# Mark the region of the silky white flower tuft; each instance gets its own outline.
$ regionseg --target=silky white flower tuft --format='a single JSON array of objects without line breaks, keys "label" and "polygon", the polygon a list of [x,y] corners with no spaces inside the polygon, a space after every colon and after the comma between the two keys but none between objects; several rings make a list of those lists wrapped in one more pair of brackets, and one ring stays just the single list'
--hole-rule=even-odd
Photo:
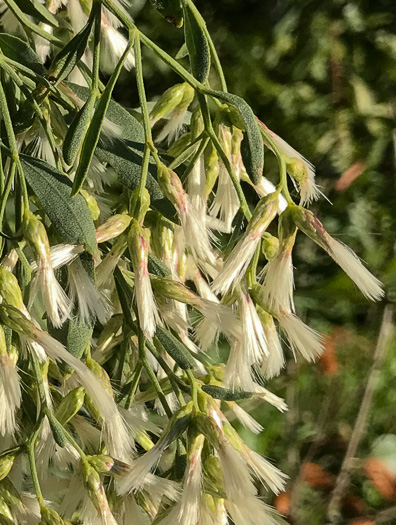
[{"label": "silky white flower tuft", "polygon": [[276,316],[283,331],[285,332],[294,355],[298,352],[309,362],[313,362],[322,353],[324,349],[322,341],[322,336],[317,332],[308,326],[295,315],[292,312],[280,311]]},{"label": "silky white flower tuft", "polygon": [[347,246],[331,237],[327,239],[328,249],[327,248],[328,253],[335,261],[353,281],[365,297],[371,300],[376,301],[380,300],[384,295],[383,284],[365,268],[356,254]]},{"label": "silky white flower tuft", "polygon": [[100,291],[96,287],[91,278],[86,271],[80,259],[78,257],[68,266],[69,274],[70,296],[71,302],[76,306],[77,316],[85,324],[91,325],[96,318],[104,325],[111,316],[112,312],[112,308],[110,303],[106,296]]},{"label": "silky white flower tuft", "polygon": [[20,383],[20,378],[13,360],[8,354],[5,353],[0,355],[0,435],[4,436],[9,434],[13,435],[17,428],[16,413],[20,406],[22,397]]}]

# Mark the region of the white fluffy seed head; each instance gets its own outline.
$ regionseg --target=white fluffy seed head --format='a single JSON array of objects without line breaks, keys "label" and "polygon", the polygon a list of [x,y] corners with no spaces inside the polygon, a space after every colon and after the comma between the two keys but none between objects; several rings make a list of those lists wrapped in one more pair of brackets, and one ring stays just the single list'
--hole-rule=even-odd
[{"label": "white fluffy seed head", "polygon": [[156,468],[164,449],[162,444],[158,444],[141,456],[132,462],[129,472],[127,473],[118,480],[116,488],[118,494],[123,495],[138,491],[152,484],[153,479],[150,475],[152,471]]},{"label": "white fluffy seed head", "polygon": [[180,525],[196,525],[199,521],[201,493],[202,473],[202,457],[201,455],[203,446],[205,439],[201,433],[195,440],[193,450],[189,454],[188,460],[183,483],[182,494],[180,501],[177,518],[177,523]]},{"label": "white fluffy seed head", "polygon": [[293,293],[294,283],[292,259],[291,251],[284,251],[280,245],[276,254],[266,265],[263,270],[262,274],[264,281],[260,291],[260,297],[265,304],[272,310],[276,312],[282,309],[294,311],[294,306]]},{"label": "white fluffy seed head", "polygon": [[[101,59],[100,61],[102,70],[106,73],[111,73],[116,65],[119,61],[127,46],[127,40],[118,30],[102,20],[102,36]],[[135,66],[135,59],[133,51],[131,50],[123,66],[129,71]]]},{"label": "white fluffy seed head", "polygon": [[290,312],[283,311],[277,314],[277,318],[282,329],[285,332],[294,355],[298,352],[309,362],[313,362],[323,351],[322,336],[317,332],[308,326],[295,315]]},{"label": "white fluffy seed head", "polygon": [[353,281],[365,297],[371,300],[376,301],[380,300],[384,295],[383,284],[365,268],[357,256],[349,247],[329,236],[327,240],[328,247],[327,252]]},{"label": "white fluffy seed head", "polygon": [[258,422],[246,411],[235,402],[229,402],[229,406],[237,418],[243,425],[245,427],[255,434],[258,434],[263,431],[262,425]]},{"label": "white fluffy seed head", "polygon": [[256,496],[243,496],[239,495],[232,499],[233,500],[227,499],[225,502],[225,506],[235,525],[277,525],[279,522],[275,511]]},{"label": "white fluffy seed head", "polygon": [[21,397],[20,378],[13,360],[6,354],[0,356],[0,435],[2,436],[14,434],[17,428],[16,413],[21,404]]},{"label": "white fluffy seed head", "polygon": [[277,494],[284,489],[285,483],[287,476],[263,457],[245,445],[243,454],[249,467],[256,478],[260,480],[260,482],[270,489],[275,494]]},{"label": "white fluffy seed head", "polygon": [[84,268],[81,260],[78,258],[69,265],[69,275],[70,297],[72,303],[76,306],[78,318],[86,324],[91,325],[97,318],[103,326],[111,316],[112,312],[112,307],[107,297],[100,291],[96,287],[93,281]]},{"label": "white fluffy seed head", "polygon": [[229,233],[232,231],[232,223],[236,215],[240,208],[240,202],[234,186],[228,173],[228,172],[223,163],[221,163],[218,180],[216,193],[210,208],[210,215],[213,217],[218,217],[224,225],[224,229],[222,231]]},{"label": "white fluffy seed head", "polygon": [[79,382],[90,396],[98,408],[103,420],[104,430],[104,435],[110,438],[106,444],[112,451],[115,457],[125,458],[131,451],[132,444],[124,421],[113,398],[104,388],[102,384],[99,380],[84,363],[77,359],[69,353],[63,345],[45,332],[37,329],[35,336],[36,341],[45,351],[50,358],[56,361],[63,361],[74,369]]},{"label": "white fluffy seed head", "polygon": [[269,379],[278,375],[285,364],[285,360],[279,336],[274,322],[272,316],[267,315],[265,320],[263,321],[264,331],[266,336],[268,348],[268,355],[263,360],[261,367],[261,371],[266,379]]},{"label": "white fluffy seed head", "polygon": [[240,452],[235,449],[226,441],[224,441],[217,450],[224,480],[224,485],[227,497],[227,500],[233,501],[235,499],[255,496],[257,491],[246,463]]},{"label": "white fluffy seed head", "polygon": [[223,268],[213,282],[212,287],[213,291],[217,293],[224,294],[229,290],[235,289],[240,283],[244,276],[260,240],[260,236],[253,231],[249,231],[244,234],[225,261]]},{"label": "white fluffy seed head", "polygon": [[39,259],[37,263],[37,273],[32,282],[29,303],[32,304],[37,293],[40,291],[42,295],[48,316],[54,327],[60,327],[70,316],[71,306],[70,301],[65,292],[57,280],[52,267],[50,261]]},{"label": "white fluffy seed head", "polygon": [[238,302],[238,311],[242,326],[242,340],[245,348],[244,357],[248,365],[258,364],[261,363],[263,359],[268,353],[267,343],[263,326],[253,302],[248,293],[241,293]]}]

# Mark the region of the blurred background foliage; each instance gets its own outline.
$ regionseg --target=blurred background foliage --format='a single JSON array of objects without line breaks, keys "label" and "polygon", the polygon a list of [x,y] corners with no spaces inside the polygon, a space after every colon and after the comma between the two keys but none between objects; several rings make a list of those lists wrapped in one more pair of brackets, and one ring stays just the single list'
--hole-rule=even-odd
[{"label": "blurred background foliage", "polygon": [[[196,2],[206,21],[219,53],[230,90],[246,99],[261,120],[299,151],[316,166],[318,182],[331,203],[324,199],[312,206],[330,233],[349,244],[387,285],[387,302],[396,300],[396,260],[395,256],[396,202],[395,193],[396,171],[395,91],[396,71],[396,3],[392,0],[276,0],[201,0]],[[260,452],[271,457],[290,477],[289,490],[274,502],[290,523],[312,525],[326,523],[326,507],[350,437],[363,395],[378,335],[384,304],[372,305],[365,301],[345,275],[307,239],[302,236],[298,238],[295,258],[297,310],[311,325],[327,334],[325,355],[318,366],[295,363],[291,356],[285,373],[266,386],[287,399],[290,409],[285,418],[272,408],[253,410],[253,414],[266,428],[257,438],[240,428],[246,440]],[[381,372],[369,419],[352,473],[352,482],[343,500],[344,523],[374,523],[376,519],[363,517],[377,515],[378,523],[396,523],[396,513],[391,510],[396,504],[396,425],[394,414],[396,399],[396,345],[393,340]],[[147,2],[136,0],[131,9],[140,28],[175,57],[182,43],[182,31],[166,23]],[[148,98],[153,100],[179,79],[147,51],[145,58],[145,75]],[[129,108],[138,106],[136,87],[126,74],[116,91],[116,97]],[[276,181],[276,167],[268,153],[265,175]],[[391,506],[390,518],[380,512]],[[212,85],[219,87],[213,72]]]}]

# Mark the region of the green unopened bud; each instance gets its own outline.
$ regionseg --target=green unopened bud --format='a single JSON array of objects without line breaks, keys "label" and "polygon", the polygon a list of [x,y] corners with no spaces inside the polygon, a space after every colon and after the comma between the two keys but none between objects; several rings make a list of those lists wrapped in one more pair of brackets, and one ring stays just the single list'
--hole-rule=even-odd
[{"label": "green unopened bud", "polygon": [[47,507],[45,507],[41,509],[41,520],[39,524],[40,525],[65,525],[64,521],[58,513],[54,510]]},{"label": "green unopened bud", "polygon": [[305,163],[300,159],[296,157],[291,157],[293,158],[286,157],[286,167],[288,172],[291,177],[301,184],[307,180],[309,175],[307,167]]},{"label": "green unopened bud", "polygon": [[193,423],[200,433],[202,433],[206,438],[214,447],[218,447],[220,442],[220,435],[219,428],[215,421],[210,417],[205,416],[207,415],[196,415],[193,419]]},{"label": "green unopened bud", "polygon": [[80,193],[83,197],[91,214],[91,216],[94,221],[98,219],[100,215],[100,209],[98,204],[96,200],[88,191],[82,189],[81,188]]},{"label": "green unopened bud", "polygon": [[272,259],[275,255],[278,249],[279,245],[279,239],[276,237],[266,232],[263,236],[262,239],[262,252],[268,261]]},{"label": "green unopened bud", "polygon": [[183,133],[176,141],[172,143],[168,150],[169,155],[176,157],[178,156],[190,145],[191,141],[191,133],[187,132],[188,133]]},{"label": "green unopened bud", "polygon": [[4,499],[0,497],[0,521],[1,525],[13,525],[15,522],[9,507]]},{"label": "green unopened bud", "polygon": [[287,210],[290,214],[290,216],[296,226],[315,242],[327,251],[328,248],[327,243],[330,237],[319,220],[311,211],[296,205],[289,205]]},{"label": "green unopened bud", "polygon": [[84,403],[85,396],[85,392],[83,387],[77,387],[71,391],[63,398],[56,411],[55,414],[56,419],[62,424],[60,425],[66,425],[78,412],[82,407]]},{"label": "green unopened bud", "polygon": [[191,290],[181,283],[170,278],[162,277],[155,276],[151,275],[151,283],[156,292],[160,293],[160,294],[169,299],[173,299],[179,302],[187,304],[193,305],[198,303],[200,299]]},{"label": "green unopened bud", "polygon": [[102,454],[98,455],[87,456],[88,461],[93,468],[99,473],[106,473],[111,471],[114,465],[114,459],[110,456]]},{"label": "green unopened bud", "polygon": [[25,335],[32,339],[36,338],[38,329],[36,327],[18,308],[5,304],[0,304],[0,319],[1,323],[5,325],[17,333]]},{"label": "green unopened bud", "polygon": [[8,270],[2,266],[0,266],[0,294],[4,301],[9,304],[19,309],[24,307],[21,289],[20,289],[17,278]]},{"label": "green unopened bud", "polygon": [[131,198],[131,212],[139,222],[142,222],[150,206],[150,195],[147,189],[145,187],[141,193],[139,189],[133,190]]},{"label": "green unopened bud", "polygon": [[219,175],[220,167],[218,155],[216,150],[214,146],[209,146],[209,153],[205,154],[204,160],[206,176],[205,196],[208,197],[212,191],[215,184]]},{"label": "green unopened bud", "polygon": [[[186,83],[181,83],[173,86],[166,90],[156,103],[150,113],[150,118],[154,123],[167,115],[176,109],[185,110],[191,102],[194,95],[194,89]],[[192,97],[191,94],[191,89],[192,91]]]},{"label": "green unopened bud", "polygon": [[35,249],[40,258],[50,258],[50,247],[46,230],[44,226],[37,216],[28,210],[24,213],[24,219],[22,225],[22,231],[25,238],[30,245],[34,246]]},{"label": "green unopened bud", "polygon": [[15,457],[17,457],[13,454],[9,454],[9,455],[1,457],[0,460],[0,481],[7,477],[14,463]]},{"label": "green unopened bud", "polygon": [[101,332],[98,338],[96,343],[96,347],[100,352],[104,352],[114,339],[122,326],[123,322],[123,316],[119,314],[112,316]]},{"label": "green unopened bud", "polygon": [[0,326],[0,356],[5,356],[8,354],[7,349],[7,344],[5,335],[4,330],[2,326]]},{"label": "green unopened bud", "polygon": [[191,139],[193,140],[199,136],[203,131],[204,129],[204,125],[203,121],[202,114],[199,108],[197,108],[192,114],[190,127],[191,129]]},{"label": "green unopened bud", "polygon": [[96,237],[97,243],[102,243],[119,236],[124,232],[129,225],[131,221],[131,216],[124,214],[116,214],[111,216],[107,221],[96,229]]},{"label": "green unopened bud", "polygon": [[93,466],[89,463],[83,465],[83,481],[89,497],[100,515],[104,516],[111,513],[104,488],[101,482],[99,474]]},{"label": "green unopened bud", "polygon": [[264,232],[275,217],[277,213],[278,209],[278,196],[273,194],[269,194],[268,196],[262,198],[257,205],[249,222],[247,226],[247,231],[252,232],[256,232],[259,234],[260,231]]}]

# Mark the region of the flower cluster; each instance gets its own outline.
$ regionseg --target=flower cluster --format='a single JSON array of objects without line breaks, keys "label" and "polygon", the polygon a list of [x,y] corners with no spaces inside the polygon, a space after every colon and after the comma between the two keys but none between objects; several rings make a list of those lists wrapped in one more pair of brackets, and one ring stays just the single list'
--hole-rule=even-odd
[{"label": "flower cluster", "polygon": [[[265,388],[266,381],[280,373],[285,364],[284,347],[312,362],[323,352],[321,335],[301,321],[295,308],[292,251],[300,235],[305,235],[330,255],[369,300],[380,300],[384,289],[349,248],[332,237],[306,205],[320,197],[313,166],[261,122],[242,99],[228,93],[221,74],[221,91],[211,89],[208,78],[211,60],[218,61],[203,20],[191,0],[183,0],[174,14],[160,13],[180,28],[185,19],[185,41],[190,60],[189,71],[138,31],[125,6],[115,0],[26,2],[26,13],[12,0],[1,3],[0,68],[8,89],[0,86],[1,128],[1,230],[5,233],[0,245],[0,521],[5,523],[52,524],[133,524],[225,525],[230,518],[235,525],[276,524],[276,513],[262,500],[259,484],[276,495],[283,489],[287,476],[245,444],[230,422],[235,417],[254,434],[264,429],[243,407],[247,398],[269,404],[281,412],[288,410],[284,401]],[[141,43],[147,46],[182,77],[182,82],[166,90],[148,111],[142,72]],[[140,105],[139,120],[110,97],[122,67],[136,76]],[[275,186],[263,173],[264,146],[279,162],[279,180]],[[225,362],[216,362],[219,344],[229,352]],[[297,205],[290,194],[288,176],[301,200]],[[99,70],[111,75],[106,86],[100,85]]]}]

